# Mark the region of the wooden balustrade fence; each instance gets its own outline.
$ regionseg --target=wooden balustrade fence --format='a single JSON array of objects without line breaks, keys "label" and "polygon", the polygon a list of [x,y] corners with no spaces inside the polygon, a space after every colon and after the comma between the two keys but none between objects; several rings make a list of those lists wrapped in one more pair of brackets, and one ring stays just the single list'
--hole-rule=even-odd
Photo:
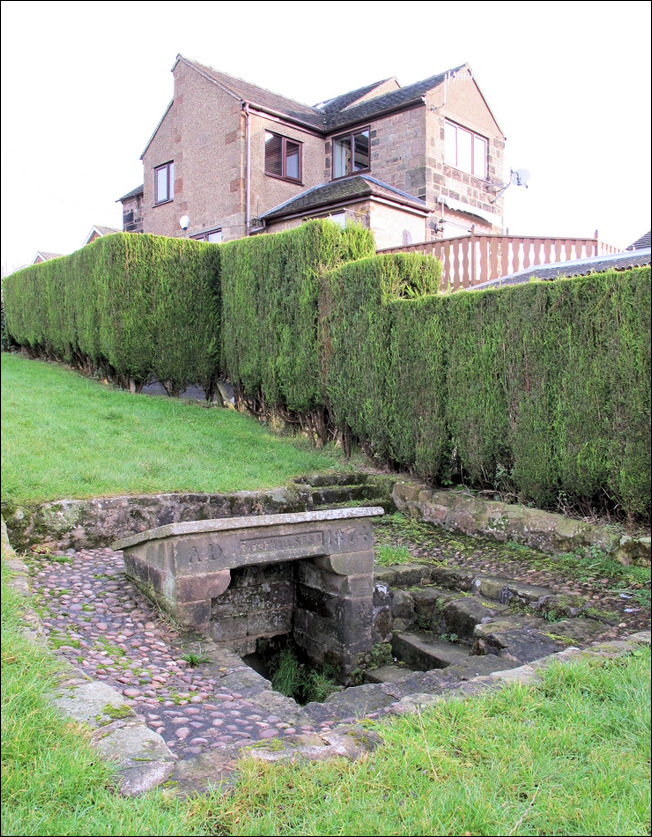
[{"label": "wooden balustrade fence", "polygon": [[586,258],[619,252],[619,249],[593,238],[561,238],[512,236],[496,234],[472,234],[434,241],[383,249],[379,253],[417,252],[432,255],[442,262],[441,290],[456,290],[460,288],[467,288],[539,265],[560,261]]}]

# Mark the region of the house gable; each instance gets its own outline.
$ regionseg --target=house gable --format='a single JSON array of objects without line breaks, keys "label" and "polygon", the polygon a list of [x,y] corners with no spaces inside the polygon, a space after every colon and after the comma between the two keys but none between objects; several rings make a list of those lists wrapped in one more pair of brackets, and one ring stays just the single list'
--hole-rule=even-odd
[{"label": "house gable", "polygon": [[400,87],[396,78],[389,78],[346,93],[325,101],[314,106],[323,113],[336,113],[348,108],[397,89]]},{"label": "house gable", "polygon": [[[174,97],[143,153],[144,179],[142,203],[143,231],[163,235],[197,237],[209,230],[227,241],[262,229],[265,216],[273,209],[331,181],[361,173],[420,202],[430,216],[423,232],[426,240],[442,233],[438,220],[443,199],[455,218],[468,227],[479,221],[491,231],[502,227],[502,199],[493,204],[492,184],[502,178],[503,136],[467,64],[401,88],[395,77],[378,81],[311,107],[178,55],[173,68]],[[448,119],[479,135],[478,144],[489,149],[481,178],[450,167],[446,154],[445,127]],[[354,198],[384,206],[384,198],[371,195]],[[401,215],[424,212],[402,204]],[[333,164],[334,149],[337,153],[337,167]]]},{"label": "house gable", "polygon": [[[185,236],[197,235],[206,230],[222,229],[225,239],[243,236],[245,159],[243,117],[240,100],[189,62],[179,58],[173,67],[174,83],[173,102],[158,127],[144,155],[143,231],[155,234]],[[156,203],[155,182],[155,168],[174,162],[173,200]],[[191,220],[187,229],[181,230],[180,218],[186,214]]]},{"label": "house gable", "polygon": [[428,92],[427,101],[429,106],[438,108],[441,115],[453,121],[461,124],[487,137],[501,138],[504,142],[505,137],[475,79],[469,65],[465,65],[446,79],[445,83]]}]

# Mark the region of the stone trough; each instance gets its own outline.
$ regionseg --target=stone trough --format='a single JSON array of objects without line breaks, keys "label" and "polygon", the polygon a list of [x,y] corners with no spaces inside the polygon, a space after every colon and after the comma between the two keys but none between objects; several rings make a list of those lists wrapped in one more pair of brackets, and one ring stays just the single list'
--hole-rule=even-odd
[{"label": "stone trough", "polygon": [[182,627],[209,635],[213,640],[241,654],[253,653],[260,639],[289,634],[314,664],[332,663],[344,683],[372,647],[374,576],[374,563],[372,519],[383,514],[382,507],[363,507],[280,514],[214,519],[170,524],[119,540],[112,547],[123,551],[126,575],[159,606],[174,617]]}]

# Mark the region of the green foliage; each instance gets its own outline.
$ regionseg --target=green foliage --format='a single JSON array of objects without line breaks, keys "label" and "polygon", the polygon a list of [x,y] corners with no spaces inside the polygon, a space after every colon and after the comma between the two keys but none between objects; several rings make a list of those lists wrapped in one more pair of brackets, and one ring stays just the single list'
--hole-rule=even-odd
[{"label": "green foliage", "polygon": [[[426,293],[433,293],[438,286],[441,270],[441,264],[430,257],[415,254],[376,256],[345,265],[333,271],[326,277],[320,307],[322,331],[322,370],[329,401],[338,423],[342,428],[348,427],[378,456],[409,464],[409,453],[401,459],[401,441],[408,437],[414,421],[405,432],[395,432],[400,420],[395,411],[397,400],[397,375],[401,374],[402,357],[394,351],[392,328],[393,299],[413,300]],[[420,367],[420,358],[411,357],[413,368]],[[421,336],[416,333],[412,336],[418,341]]]},{"label": "green foliage", "polygon": [[[553,508],[562,496],[567,504],[586,502],[615,509],[623,516],[646,518],[650,512],[650,268],[486,291],[405,299],[410,294],[385,279],[384,268],[374,258],[340,268],[330,273],[322,344],[327,392],[339,427],[349,428],[373,453],[444,485],[456,481],[509,491],[522,501]],[[402,263],[402,276],[419,267]],[[412,284],[417,294],[428,288]]]},{"label": "green foliage", "polygon": [[8,351],[10,347],[10,338],[6,326],[6,321],[4,299],[3,297],[0,301],[0,351]]},{"label": "green foliage", "polygon": [[606,507],[624,517],[650,517],[650,267],[477,292],[436,295],[442,267],[433,258],[416,254],[375,256],[371,231],[316,220],[288,232],[214,245],[142,235],[119,235],[102,238],[77,253],[22,270],[4,281],[8,331],[17,343],[56,358],[104,370],[122,383],[140,384],[155,375],[174,394],[187,383],[198,382],[210,391],[219,366],[245,401],[263,414],[288,413],[325,442],[341,430],[346,441],[356,436],[368,453],[440,484],[463,483],[496,490],[546,508],[586,505]]},{"label": "green foliage", "polygon": [[397,546],[385,544],[380,544],[376,549],[376,563],[381,566],[391,566],[399,564],[408,563],[413,559],[407,547],[403,545]]},{"label": "green foliage", "polygon": [[100,369],[123,384],[132,382],[139,386],[152,376],[164,382],[169,391],[174,393],[191,383],[199,383],[210,391],[216,373],[219,353],[219,247],[194,241],[133,234],[116,234],[99,239],[71,255],[26,268],[6,278],[4,287],[8,331],[17,343],[38,353],[79,365],[88,370]]},{"label": "green foliage", "polygon": [[280,651],[279,655],[269,663],[272,674],[272,686],[274,690],[303,704],[313,701],[322,702],[337,688],[334,678],[334,672],[326,666],[322,672],[314,669],[299,661],[292,649],[287,648]]},{"label": "green foliage", "polygon": [[221,286],[222,290],[222,364],[224,372],[247,399],[259,399],[263,405],[280,407],[302,414],[324,406],[319,366],[320,356],[317,321],[320,276],[324,269],[375,252],[371,231],[354,226],[341,229],[331,222],[314,220],[292,231],[230,242],[222,246]]}]

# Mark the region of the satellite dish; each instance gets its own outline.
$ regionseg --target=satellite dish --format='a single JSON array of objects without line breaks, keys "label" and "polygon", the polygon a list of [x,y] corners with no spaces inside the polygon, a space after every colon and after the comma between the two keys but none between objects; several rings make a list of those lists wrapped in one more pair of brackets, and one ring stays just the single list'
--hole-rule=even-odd
[{"label": "satellite dish", "polygon": [[530,176],[530,171],[523,169],[517,170],[511,170],[511,181],[512,185],[523,186],[528,189],[528,183]]},{"label": "satellite dish", "polygon": [[189,216],[185,215],[184,215],[179,219],[179,223],[182,230],[187,230],[190,224],[190,220]]}]

